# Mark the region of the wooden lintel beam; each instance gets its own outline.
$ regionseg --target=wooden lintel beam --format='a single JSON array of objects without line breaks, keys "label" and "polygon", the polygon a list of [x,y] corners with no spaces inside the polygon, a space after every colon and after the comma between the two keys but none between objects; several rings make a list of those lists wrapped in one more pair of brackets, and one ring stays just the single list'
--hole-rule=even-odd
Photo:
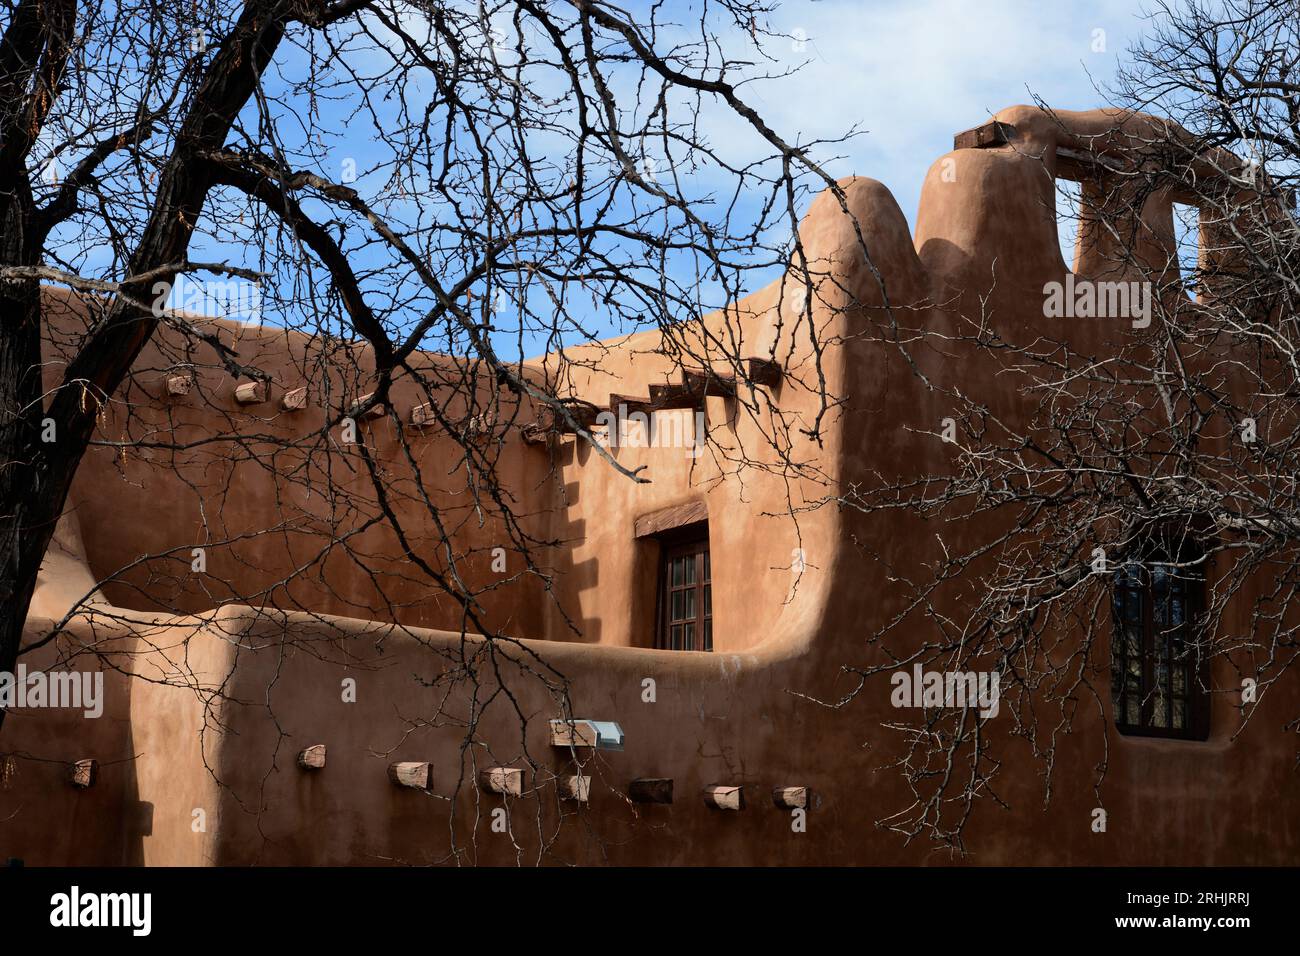
[{"label": "wooden lintel beam", "polygon": [[656,535],[668,531],[705,521],[708,517],[707,504],[702,500],[695,500],[660,509],[637,517],[634,521],[634,537],[639,539]]},{"label": "wooden lintel beam", "polygon": [[982,125],[954,134],[953,149],[987,148],[1004,145],[1012,141],[1015,134],[1015,128],[1010,124],[995,121],[991,121]]}]

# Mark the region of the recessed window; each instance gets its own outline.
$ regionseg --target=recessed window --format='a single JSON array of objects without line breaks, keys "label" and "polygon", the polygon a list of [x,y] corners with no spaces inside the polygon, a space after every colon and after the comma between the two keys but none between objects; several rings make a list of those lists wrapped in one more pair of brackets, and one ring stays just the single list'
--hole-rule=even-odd
[{"label": "recessed window", "polygon": [[711,651],[713,646],[711,592],[711,566],[707,524],[690,529],[684,529],[661,539],[661,550],[658,621],[656,648],[672,650]]},{"label": "recessed window", "polygon": [[1173,560],[1156,553],[1147,560],[1127,562],[1116,574],[1113,597],[1114,635],[1112,646],[1112,700],[1117,727],[1124,734],[1205,740],[1208,735],[1209,702],[1206,677],[1209,671],[1196,647],[1198,621],[1204,598],[1204,577],[1200,560]]}]

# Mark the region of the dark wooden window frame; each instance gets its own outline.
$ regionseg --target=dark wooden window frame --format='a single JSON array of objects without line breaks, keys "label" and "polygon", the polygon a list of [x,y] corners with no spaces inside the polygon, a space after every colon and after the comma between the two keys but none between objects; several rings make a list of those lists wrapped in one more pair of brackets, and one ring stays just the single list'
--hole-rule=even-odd
[{"label": "dark wooden window frame", "polygon": [[[658,565],[657,607],[654,646],[658,649],[712,651],[712,630],[711,559],[707,523],[696,523],[659,534],[660,554]],[[681,572],[674,578],[675,565]],[[674,595],[680,595],[680,599],[674,604]]]},{"label": "dark wooden window frame", "polygon": [[[1116,727],[1123,735],[1205,741],[1209,733],[1209,664],[1203,657],[1199,662],[1193,645],[1204,608],[1205,575],[1202,563],[1196,561],[1196,553],[1185,547],[1174,560],[1167,549],[1149,550],[1142,559],[1131,560],[1116,571],[1112,597],[1111,698]],[[1174,727],[1177,703],[1183,706],[1183,727]],[[1159,705],[1163,700],[1163,726]]]}]

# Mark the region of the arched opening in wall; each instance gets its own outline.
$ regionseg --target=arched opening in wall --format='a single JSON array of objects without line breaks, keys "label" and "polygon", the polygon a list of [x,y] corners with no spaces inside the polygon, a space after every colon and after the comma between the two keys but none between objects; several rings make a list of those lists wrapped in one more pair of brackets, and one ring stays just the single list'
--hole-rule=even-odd
[{"label": "arched opening in wall", "polygon": [[1199,252],[1200,248],[1200,211],[1197,206],[1178,202],[1173,202],[1173,221],[1175,254],[1185,293],[1194,301],[1200,296]]},{"label": "arched opening in wall", "polygon": [[1081,186],[1080,182],[1058,176],[1055,182],[1056,212],[1056,219],[1058,238],[1063,261],[1070,271],[1076,271],[1076,254],[1080,223],[1081,197]]}]

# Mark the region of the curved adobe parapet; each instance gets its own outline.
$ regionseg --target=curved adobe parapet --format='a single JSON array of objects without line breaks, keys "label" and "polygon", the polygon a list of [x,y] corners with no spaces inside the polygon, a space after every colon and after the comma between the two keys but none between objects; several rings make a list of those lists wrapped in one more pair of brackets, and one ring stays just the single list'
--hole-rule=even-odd
[{"label": "curved adobe parapet", "polygon": [[[1020,105],[1001,110],[983,126],[959,135],[953,151],[935,161],[927,174],[918,213],[916,243],[923,263],[955,290],[991,289],[995,276],[1026,287],[1059,278],[1066,269],[1097,278],[1121,279],[1133,274],[1139,262],[1146,277],[1164,272],[1161,282],[1177,287],[1178,275],[1172,203],[1199,204],[1206,195],[1222,194],[1231,207],[1234,194],[1253,194],[1262,181],[1239,157],[1223,149],[1205,149],[1190,133],[1165,118],[1123,110],[1067,111]],[[1078,245],[1070,262],[1061,263],[1057,251],[1055,180],[1081,182]],[[1173,162],[1185,167],[1184,174],[1202,184],[1200,194],[1191,194],[1174,179],[1150,175]],[[1180,286],[1169,290],[1174,297],[1184,294]]]}]

